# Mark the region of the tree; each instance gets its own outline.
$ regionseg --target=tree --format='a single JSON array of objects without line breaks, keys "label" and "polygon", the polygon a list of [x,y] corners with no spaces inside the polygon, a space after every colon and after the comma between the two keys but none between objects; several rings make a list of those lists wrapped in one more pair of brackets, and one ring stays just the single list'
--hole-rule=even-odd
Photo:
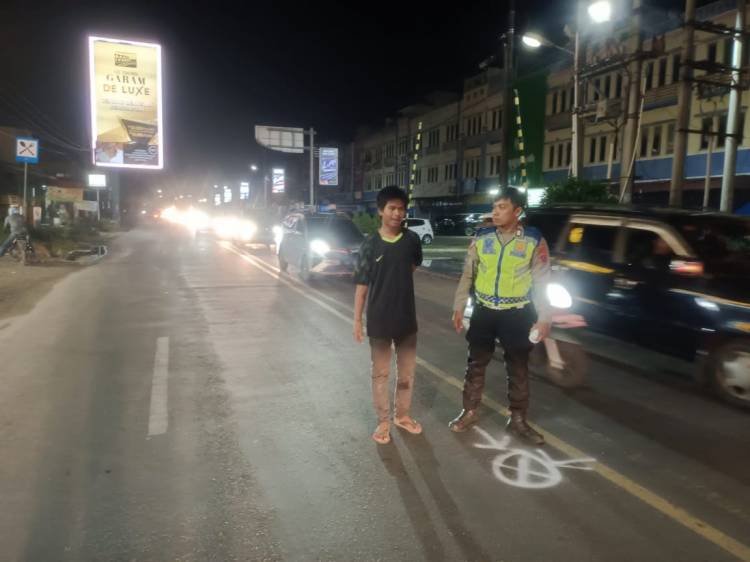
[{"label": "tree", "polygon": [[610,204],[617,203],[617,199],[610,193],[607,185],[600,181],[595,181],[580,179],[576,177],[570,177],[563,183],[555,184],[548,188],[545,193],[542,200],[542,205],[551,205],[561,203],[603,203]]}]

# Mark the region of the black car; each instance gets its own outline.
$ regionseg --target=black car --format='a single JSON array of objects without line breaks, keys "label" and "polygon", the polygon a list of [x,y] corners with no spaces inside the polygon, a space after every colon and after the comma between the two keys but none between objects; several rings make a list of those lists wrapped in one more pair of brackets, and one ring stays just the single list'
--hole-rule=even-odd
[{"label": "black car", "polygon": [[288,215],[282,223],[283,233],[277,249],[279,266],[282,271],[287,271],[290,264],[298,270],[301,278],[306,282],[314,276],[335,276],[352,275],[358,252],[364,236],[350,218],[342,214],[331,214],[298,212]]},{"label": "black car", "polygon": [[482,213],[467,213],[465,214],[459,214],[441,217],[434,221],[435,229],[437,233],[458,235],[473,236],[479,226],[482,222]]},{"label": "black car", "polygon": [[559,206],[533,210],[528,214],[527,223],[540,229],[550,244],[553,266],[571,292],[576,312],[585,316],[591,330],[665,354],[695,363],[695,374],[713,386],[723,399],[750,408],[750,219],[716,213],[611,207]]}]

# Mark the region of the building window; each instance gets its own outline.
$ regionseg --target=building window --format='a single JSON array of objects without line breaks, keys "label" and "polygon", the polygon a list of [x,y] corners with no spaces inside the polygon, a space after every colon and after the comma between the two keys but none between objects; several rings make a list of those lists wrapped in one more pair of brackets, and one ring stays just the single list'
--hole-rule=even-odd
[{"label": "building window", "polygon": [[614,98],[618,99],[622,97],[622,75],[618,73],[616,77],[615,84],[615,93]]},{"label": "building window", "polygon": [[593,85],[593,100],[597,102],[600,98],[601,82],[598,78],[594,80]]},{"label": "building window", "polygon": [[662,128],[661,126],[657,126],[652,129],[651,157],[660,156],[661,152],[662,138],[661,139]]},{"label": "building window", "polygon": [[407,154],[408,150],[408,139],[407,137],[403,137],[399,140],[398,149],[398,153],[399,155],[403,155]]},{"label": "building window", "polygon": [[549,145],[548,166],[549,170],[550,169],[554,168],[554,162],[555,146],[553,145]]},{"label": "building window", "polygon": [[657,87],[666,85],[667,65],[667,58],[661,58],[658,63],[658,77],[656,85]]},{"label": "building window", "polygon": [[716,146],[721,148],[725,146],[727,125],[727,114],[721,114],[718,119],[718,124],[717,133],[718,131]]},{"label": "building window", "polygon": [[497,130],[501,128],[501,111],[500,109],[496,109],[492,111],[492,130]]},{"label": "building window", "polygon": [[674,143],[675,131],[676,127],[674,123],[669,123],[666,127],[666,140],[665,145],[666,151],[664,152],[668,155],[674,154]]},{"label": "building window", "polygon": [[562,143],[561,143],[557,145],[557,167],[562,167],[563,165],[563,153],[564,147]]},{"label": "building window", "polygon": [[439,175],[439,171],[438,167],[432,167],[428,169],[428,183],[434,183],[438,182]]},{"label": "building window", "polygon": [[572,143],[567,141],[566,146],[566,166],[570,166],[571,162],[572,150]]},{"label": "building window", "polygon": [[717,42],[713,42],[708,44],[707,55],[707,61],[713,63],[717,61]]},{"label": "building window", "polygon": [[596,140],[595,136],[590,138],[589,153],[589,161],[590,163],[594,163],[596,159]]},{"label": "building window", "polygon": [[675,83],[679,82],[680,78],[681,58],[681,54],[675,54],[672,58],[672,82]]},{"label": "building window", "polygon": [[455,122],[447,126],[446,131],[446,138],[447,142],[455,141],[458,137],[458,126]]},{"label": "building window", "polygon": [[610,98],[611,94],[611,76],[609,75],[605,77],[604,82],[604,95],[605,99],[606,99]]},{"label": "building window", "polygon": [[415,177],[414,181],[415,185],[421,185],[422,181],[422,173],[421,175],[422,170],[421,169],[417,169],[415,173]]},{"label": "building window", "polygon": [[560,93],[560,112],[565,112],[567,109],[567,92],[563,89]]},{"label": "building window", "polygon": [[645,90],[647,91],[653,89],[653,76],[654,72],[653,62],[646,63],[645,72]]},{"label": "building window", "polygon": [[599,139],[599,162],[604,162],[606,159],[606,155],[607,137],[602,135]]},{"label": "building window", "polygon": [[643,128],[641,132],[641,140],[640,157],[645,159],[648,155],[648,138],[649,128]]},{"label": "building window", "polygon": [[429,146],[434,147],[439,146],[440,142],[440,128],[435,128],[430,131],[428,135]]},{"label": "building window", "polygon": [[386,158],[393,157],[395,154],[395,147],[394,143],[387,143],[385,147],[385,152]]}]

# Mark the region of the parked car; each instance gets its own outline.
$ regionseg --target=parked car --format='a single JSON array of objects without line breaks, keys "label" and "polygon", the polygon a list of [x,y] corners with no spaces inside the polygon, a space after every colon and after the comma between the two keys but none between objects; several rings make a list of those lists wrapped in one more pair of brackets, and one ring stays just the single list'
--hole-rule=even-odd
[{"label": "parked car", "polygon": [[361,232],[348,216],[341,214],[332,214],[296,212],[287,216],[283,221],[281,237],[277,249],[279,266],[282,271],[287,271],[290,264],[297,269],[301,278],[307,282],[315,276],[340,276],[353,274],[359,248],[364,238]]},{"label": "parked car", "polygon": [[559,206],[534,210],[529,213],[526,222],[540,229],[550,243],[554,273],[572,294],[575,312],[583,316],[591,330],[663,354],[693,362],[697,379],[708,383],[726,401],[750,408],[750,219],[717,213],[590,206]]},{"label": "parked car", "polygon": [[406,218],[406,225],[408,229],[415,232],[419,237],[423,245],[427,245],[431,244],[434,238],[433,230],[430,221],[426,219],[414,218]]},{"label": "parked car", "polygon": [[473,236],[482,221],[481,217],[481,213],[468,213],[464,214],[459,214],[441,217],[435,221],[436,231],[441,234],[451,234],[458,235]]}]

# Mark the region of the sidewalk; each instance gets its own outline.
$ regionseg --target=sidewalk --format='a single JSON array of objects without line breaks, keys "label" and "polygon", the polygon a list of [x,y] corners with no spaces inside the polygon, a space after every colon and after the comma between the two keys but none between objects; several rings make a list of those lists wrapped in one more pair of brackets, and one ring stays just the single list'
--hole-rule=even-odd
[{"label": "sidewalk", "polygon": [[8,256],[3,256],[0,260],[0,319],[6,318],[23,314],[29,311],[59,281],[71,272],[80,270],[81,266],[75,263],[70,263],[59,260],[51,260],[43,264],[30,266],[25,266]]}]

